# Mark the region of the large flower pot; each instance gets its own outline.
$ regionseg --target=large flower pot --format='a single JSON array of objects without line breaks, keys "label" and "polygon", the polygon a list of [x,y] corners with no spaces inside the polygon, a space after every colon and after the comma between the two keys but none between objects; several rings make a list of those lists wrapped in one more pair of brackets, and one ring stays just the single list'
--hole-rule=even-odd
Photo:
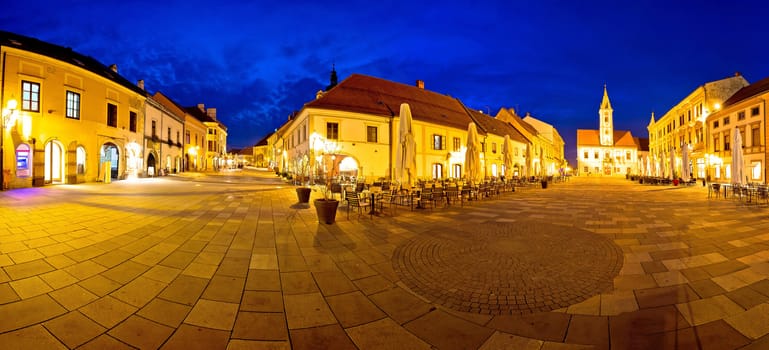
[{"label": "large flower pot", "polygon": [[319,222],[327,224],[334,224],[339,201],[335,199],[315,199],[314,203]]},{"label": "large flower pot", "polygon": [[541,183],[541,187],[544,189],[546,189],[548,185],[548,181],[546,180],[542,180]]},{"label": "large flower pot", "polygon": [[310,196],[311,192],[311,189],[307,187],[298,187],[300,188],[296,188],[297,195],[299,204],[300,203],[308,203],[309,201]]}]

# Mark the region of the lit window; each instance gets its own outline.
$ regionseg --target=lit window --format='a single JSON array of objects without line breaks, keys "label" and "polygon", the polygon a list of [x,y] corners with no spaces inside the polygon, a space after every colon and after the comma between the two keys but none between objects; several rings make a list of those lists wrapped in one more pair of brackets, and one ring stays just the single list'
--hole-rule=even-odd
[{"label": "lit window", "polygon": [[441,179],[442,177],[442,164],[438,163],[434,163],[432,166],[432,175],[433,179]]},{"label": "lit window", "polygon": [[81,175],[85,174],[86,155],[86,151],[85,150],[82,146],[78,146],[76,152],[76,153],[77,174]]},{"label": "lit window", "polygon": [[72,91],[66,91],[66,117],[74,119],[80,119],[80,94]]},{"label": "lit window", "polygon": [[751,171],[752,177],[750,177],[754,180],[760,180],[761,178],[761,162],[759,161],[753,161],[751,164]]},{"label": "lit window", "polygon": [[442,150],[445,148],[444,145],[444,138],[442,135],[434,134],[433,137],[433,149],[436,150]]},{"label": "lit window", "polygon": [[32,82],[26,81],[22,81],[22,110],[26,111],[39,112],[40,110],[40,84]]},{"label": "lit window", "polygon": [[453,140],[453,151],[456,152],[460,151],[461,147],[461,142],[460,138],[456,137],[454,137]]},{"label": "lit window", "polygon": [[492,153],[496,153],[497,151],[497,147],[495,146],[497,146],[495,142],[492,142]]}]

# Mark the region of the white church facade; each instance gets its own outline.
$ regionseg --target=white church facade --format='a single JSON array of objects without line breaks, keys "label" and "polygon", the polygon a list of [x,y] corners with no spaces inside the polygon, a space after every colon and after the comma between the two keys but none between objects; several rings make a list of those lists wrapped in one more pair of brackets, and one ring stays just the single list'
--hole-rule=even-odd
[{"label": "white church facade", "polygon": [[599,110],[599,129],[577,129],[577,165],[576,172],[583,176],[595,175],[610,176],[622,176],[640,173],[639,157],[644,153],[643,145],[648,143],[643,140],[633,136],[630,131],[614,130],[613,111],[607,92],[606,86],[604,86],[603,98]]}]

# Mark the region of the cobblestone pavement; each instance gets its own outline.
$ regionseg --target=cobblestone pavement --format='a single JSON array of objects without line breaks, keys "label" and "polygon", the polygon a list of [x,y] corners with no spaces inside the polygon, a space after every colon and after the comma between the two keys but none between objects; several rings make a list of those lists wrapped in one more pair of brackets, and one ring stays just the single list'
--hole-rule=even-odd
[{"label": "cobblestone pavement", "polygon": [[[621,179],[586,177],[540,189],[533,188],[458,207],[416,211],[401,208],[394,214],[372,217],[351,212],[348,220],[343,206],[334,225],[318,225],[314,208],[297,204],[293,188],[276,180],[273,174],[251,172],[122,181],[110,184],[65,185],[0,192],[0,347],[11,349],[123,349],[136,348],[193,349],[632,349],[767,349],[769,344],[769,207],[748,205],[732,198],[708,199],[705,187],[648,186]],[[477,295],[479,308],[462,308],[470,297],[470,307]],[[499,296],[505,294],[508,307],[503,311]],[[522,295],[525,303],[510,304],[510,300]]]}]

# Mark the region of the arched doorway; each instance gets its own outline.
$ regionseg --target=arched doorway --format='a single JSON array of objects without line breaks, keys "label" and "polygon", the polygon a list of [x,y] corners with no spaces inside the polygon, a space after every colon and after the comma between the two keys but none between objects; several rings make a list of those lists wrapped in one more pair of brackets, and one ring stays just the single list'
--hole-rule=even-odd
[{"label": "arched doorway", "polygon": [[62,183],[65,162],[63,148],[58,142],[50,141],[45,146],[45,157],[44,180],[46,184],[57,183]]},{"label": "arched doorway", "polygon": [[339,174],[341,178],[348,179],[356,179],[358,175],[358,162],[354,158],[350,156],[345,156],[339,163]]},{"label": "arched doorway", "polygon": [[117,146],[111,143],[107,143],[102,146],[101,150],[100,159],[100,169],[105,169],[105,163],[109,163],[110,179],[118,179],[119,175],[118,171],[119,169],[119,150]]},{"label": "arched doorway", "polygon": [[150,176],[155,176],[156,174],[156,169],[157,169],[155,156],[151,153],[148,155],[147,164],[147,175]]}]

